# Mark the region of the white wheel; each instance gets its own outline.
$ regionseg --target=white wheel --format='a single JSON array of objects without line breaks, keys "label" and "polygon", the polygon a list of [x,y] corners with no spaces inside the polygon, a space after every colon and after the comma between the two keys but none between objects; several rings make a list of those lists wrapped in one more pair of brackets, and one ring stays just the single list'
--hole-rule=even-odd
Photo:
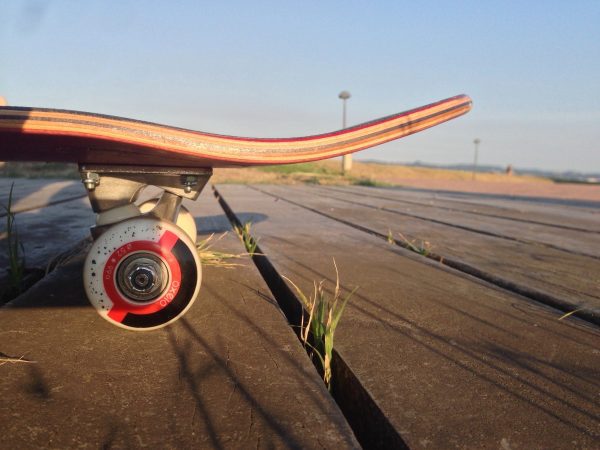
[{"label": "white wheel", "polygon": [[[197,229],[195,220],[192,214],[183,206],[181,206],[176,222],[176,225],[185,231],[194,243],[197,238]],[[158,200],[154,199],[143,203],[139,207],[140,212],[144,214],[151,211],[155,207]]]},{"label": "white wheel", "polygon": [[99,314],[108,321],[120,327],[132,330],[150,330],[162,327],[178,319],[191,307],[199,292],[201,281],[201,270],[200,261],[194,244],[185,231],[170,222],[149,218],[133,218],[117,224],[107,230],[96,240],[87,256],[84,267],[84,284],[88,298]]}]

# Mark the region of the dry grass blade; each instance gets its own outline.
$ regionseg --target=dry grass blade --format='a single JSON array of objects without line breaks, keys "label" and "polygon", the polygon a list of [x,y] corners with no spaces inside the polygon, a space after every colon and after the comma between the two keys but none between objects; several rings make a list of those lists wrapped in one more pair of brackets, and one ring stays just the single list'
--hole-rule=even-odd
[{"label": "dry grass blade", "polygon": [[18,357],[12,357],[4,354],[0,352],[0,366],[1,366],[8,363],[15,364],[19,363],[34,364],[38,362],[30,360],[25,359],[25,354],[17,358]]},{"label": "dry grass blade", "polygon": [[202,264],[206,266],[214,266],[228,268],[243,266],[243,264],[231,262],[231,260],[240,259],[248,254],[243,253],[241,254],[234,254],[212,250],[213,245],[222,239],[227,233],[226,231],[213,241],[214,233],[197,243],[196,247]]},{"label": "dry grass blade", "polygon": [[562,320],[582,310],[582,309],[578,308],[580,309],[576,309],[565,314],[558,318],[560,319],[557,320]]},{"label": "dry grass blade", "polygon": [[432,247],[431,243],[427,241],[421,240],[420,245],[415,244],[416,239],[411,241],[405,237],[401,232],[397,232],[401,239],[401,245],[410,250],[423,256],[427,256],[431,253]]}]

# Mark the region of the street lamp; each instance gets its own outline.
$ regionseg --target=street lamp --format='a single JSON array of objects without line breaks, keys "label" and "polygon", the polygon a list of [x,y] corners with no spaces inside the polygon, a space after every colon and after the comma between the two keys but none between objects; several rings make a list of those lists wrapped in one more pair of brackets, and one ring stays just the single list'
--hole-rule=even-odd
[{"label": "street lamp", "polygon": [[[7,106],[8,104],[6,100],[3,96],[0,96],[0,106]],[[0,161],[0,169],[3,170],[6,164],[5,162]]]},{"label": "street lamp", "polygon": [[[342,91],[338,96],[343,102],[343,109],[342,128],[345,129],[346,127],[346,102],[352,95],[347,91]],[[346,155],[343,155],[342,160],[342,175],[346,175],[346,173],[350,171],[352,167],[352,157],[351,153]]]},{"label": "street lamp", "polygon": [[478,158],[478,148],[481,141],[479,138],[475,138],[473,142],[475,147],[474,160],[472,178],[472,180],[475,180],[475,173],[477,168]]}]

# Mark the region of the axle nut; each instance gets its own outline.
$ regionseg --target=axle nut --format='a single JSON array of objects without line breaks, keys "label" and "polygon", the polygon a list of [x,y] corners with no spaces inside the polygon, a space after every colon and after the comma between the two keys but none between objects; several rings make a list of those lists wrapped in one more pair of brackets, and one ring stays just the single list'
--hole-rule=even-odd
[{"label": "axle nut", "polygon": [[129,299],[136,302],[148,302],[157,298],[164,290],[168,282],[168,272],[166,266],[162,260],[156,256],[148,253],[139,253],[130,256],[122,262],[117,270],[117,278],[118,286],[122,293]]}]

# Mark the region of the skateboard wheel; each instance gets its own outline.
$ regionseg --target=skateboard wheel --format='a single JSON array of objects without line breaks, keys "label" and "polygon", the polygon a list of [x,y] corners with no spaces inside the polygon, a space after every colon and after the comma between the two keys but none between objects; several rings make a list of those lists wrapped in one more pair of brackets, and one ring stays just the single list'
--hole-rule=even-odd
[{"label": "skateboard wheel", "polygon": [[150,218],[135,218],[118,223],[107,230],[94,242],[84,264],[84,285],[88,298],[99,314],[108,321],[120,327],[132,330],[150,330],[162,327],[178,319],[190,308],[198,294],[201,282],[201,270],[200,261],[194,244],[186,232],[173,223]]},{"label": "skateboard wheel", "polygon": [[[176,225],[185,231],[190,238],[195,242],[197,237],[197,229],[195,220],[192,214],[183,206],[181,206],[176,222]],[[152,210],[155,206],[158,200],[154,199],[143,203],[139,207],[140,212],[144,214]]]}]

